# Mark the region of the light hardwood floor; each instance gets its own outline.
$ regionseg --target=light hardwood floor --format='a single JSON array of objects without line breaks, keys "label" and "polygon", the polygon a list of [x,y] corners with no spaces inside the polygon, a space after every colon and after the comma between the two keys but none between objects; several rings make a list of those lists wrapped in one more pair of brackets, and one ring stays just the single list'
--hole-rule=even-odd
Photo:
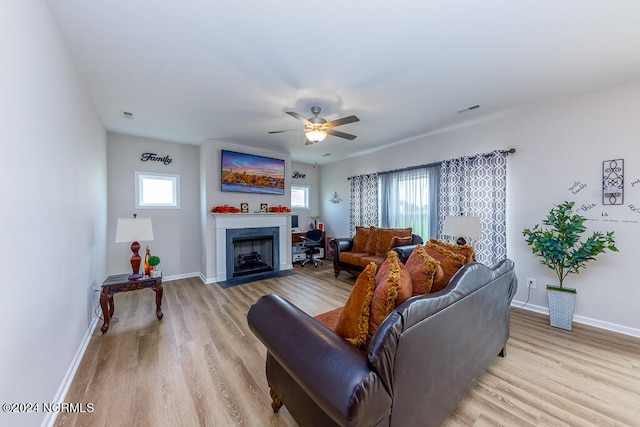
[{"label": "light hardwood floor", "polygon": [[[343,305],[354,282],[343,273],[335,280],[329,261],[322,267],[295,267],[296,275],[223,289],[216,284],[204,285],[197,277],[164,283],[163,321],[156,320],[153,292],[148,289],[115,295],[115,317],[119,319],[104,335],[96,329],[64,402],[94,403],[93,413],[59,414],[56,426],[297,426],[284,406],[278,415],[272,413],[264,371],[265,349],[247,328],[246,315],[251,304],[262,294],[276,293],[284,296],[312,316]],[[630,337],[575,324],[573,333],[551,328],[545,316],[519,309],[512,309],[511,335],[506,358],[498,358],[446,422],[446,426],[640,426],[640,340]]]}]

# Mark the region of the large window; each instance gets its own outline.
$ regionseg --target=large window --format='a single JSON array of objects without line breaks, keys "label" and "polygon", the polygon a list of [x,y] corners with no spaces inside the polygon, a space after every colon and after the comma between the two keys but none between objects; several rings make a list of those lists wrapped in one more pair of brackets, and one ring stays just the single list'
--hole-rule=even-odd
[{"label": "large window", "polygon": [[309,210],[309,186],[291,185],[291,209],[302,209]]},{"label": "large window", "polygon": [[413,233],[422,237],[425,241],[437,235],[438,206],[438,178],[439,166],[431,166],[381,174],[379,176],[379,218],[381,227],[403,228],[412,227]]},{"label": "large window", "polygon": [[180,209],[180,175],[135,171],[136,187],[136,208],[141,209]]}]

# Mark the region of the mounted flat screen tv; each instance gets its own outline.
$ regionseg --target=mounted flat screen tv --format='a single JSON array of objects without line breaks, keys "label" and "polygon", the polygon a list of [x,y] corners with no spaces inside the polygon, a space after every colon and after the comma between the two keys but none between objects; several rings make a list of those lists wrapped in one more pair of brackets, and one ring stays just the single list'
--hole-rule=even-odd
[{"label": "mounted flat screen tv", "polygon": [[221,150],[221,190],[229,192],[256,193],[265,194],[280,195],[284,195],[285,169],[285,160],[225,150]]}]

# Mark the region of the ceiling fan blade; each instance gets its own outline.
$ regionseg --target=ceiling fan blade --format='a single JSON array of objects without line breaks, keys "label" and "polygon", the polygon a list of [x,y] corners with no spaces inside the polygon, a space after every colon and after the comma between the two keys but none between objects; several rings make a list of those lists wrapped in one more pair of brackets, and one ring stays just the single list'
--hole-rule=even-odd
[{"label": "ceiling fan blade", "polygon": [[330,135],[343,138],[350,140],[354,140],[357,136],[350,134],[338,131],[331,129],[326,129],[325,132]]},{"label": "ceiling fan blade", "polygon": [[333,127],[360,121],[359,120],[358,116],[353,115],[342,118],[325,123],[325,127],[331,128]]},{"label": "ceiling fan blade", "polygon": [[288,130],[270,131],[267,133],[272,134],[281,133],[285,132],[294,131],[300,131],[303,129],[288,129]]},{"label": "ceiling fan blade", "polygon": [[305,124],[310,126],[312,124],[310,121],[299,114],[295,112],[286,112],[286,113],[295,118],[299,120]]}]

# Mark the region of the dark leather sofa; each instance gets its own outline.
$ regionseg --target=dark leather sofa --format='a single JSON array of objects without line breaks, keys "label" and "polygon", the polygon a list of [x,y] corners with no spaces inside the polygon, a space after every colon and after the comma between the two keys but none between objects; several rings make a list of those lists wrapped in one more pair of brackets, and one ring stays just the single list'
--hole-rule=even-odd
[{"label": "dark leather sofa", "polygon": [[[347,262],[339,256],[345,252],[351,252],[353,247],[353,238],[335,238],[330,241],[330,245],[334,252],[333,258],[334,274],[337,278],[340,272],[345,270],[356,277],[366,266],[370,262],[374,262],[379,265],[384,261],[384,257],[376,257],[375,254],[360,254],[365,256]],[[409,255],[416,245],[423,243],[423,239],[419,236],[415,234],[411,234],[412,239],[410,245],[393,248],[400,256],[400,261],[405,262]]]},{"label": "dark leather sofa", "polygon": [[249,327],[266,347],[266,374],[275,413],[283,403],[295,420],[302,426],[440,426],[498,355],[504,356],[509,333],[509,306],[517,288],[517,281],[512,260],[504,260],[491,268],[479,263],[468,263],[456,273],[445,288],[439,292],[410,298],[391,312],[373,337],[366,351],[352,345],[281,297],[274,295],[264,295],[251,308],[248,314]]}]

